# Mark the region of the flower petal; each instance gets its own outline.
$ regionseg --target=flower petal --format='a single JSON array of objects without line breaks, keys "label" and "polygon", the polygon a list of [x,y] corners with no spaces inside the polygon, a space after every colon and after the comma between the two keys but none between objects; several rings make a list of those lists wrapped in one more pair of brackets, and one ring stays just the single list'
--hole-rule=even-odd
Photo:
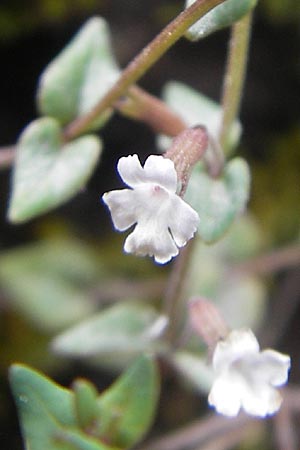
[{"label": "flower petal", "polygon": [[108,207],[110,211],[113,223],[115,228],[120,231],[124,231],[137,222],[137,218],[136,209],[134,196],[135,198],[134,191],[128,189],[122,190],[117,190],[106,193],[102,196],[103,201]]},{"label": "flower petal", "polygon": [[268,382],[274,386],[280,386],[286,383],[288,378],[288,373],[291,365],[291,361],[289,356],[278,352],[271,349],[267,349],[261,353],[261,357],[264,375]]},{"label": "flower petal", "polygon": [[175,195],[170,195],[171,204],[170,207],[170,211],[168,219],[168,227],[171,231],[173,237],[178,247],[183,247],[189,239],[191,239],[197,230],[197,228],[199,221],[199,217],[196,211],[179,197]]},{"label": "flower petal", "polygon": [[225,340],[219,342],[216,347],[213,357],[213,365],[214,369],[218,372],[225,370],[230,364],[239,358],[243,358],[244,355],[254,354],[259,352],[259,345],[257,340],[253,332],[249,329],[242,329],[240,330],[235,330],[231,331]]},{"label": "flower petal", "polygon": [[142,256],[154,256],[156,263],[164,264],[171,260],[170,259],[178,254],[178,250],[168,230],[163,228],[161,230],[156,227],[155,223],[149,222],[138,223],[134,230],[127,238],[124,245],[124,251],[128,253],[133,253]]},{"label": "flower petal", "polygon": [[140,163],[138,156],[135,154],[120,158],[117,167],[119,173],[124,182],[130,187],[135,188],[144,183],[152,183],[157,184],[171,192],[175,193],[177,188],[177,175],[174,164],[171,160],[159,155],[152,155],[147,158],[143,169]]},{"label": "flower petal", "polygon": [[239,380],[235,380],[231,377],[229,377],[223,374],[223,375],[217,378],[214,382],[208,398],[208,403],[212,406],[214,406],[219,413],[232,417],[237,415],[240,409],[241,405],[241,400],[240,389],[242,388],[239,383]]},{"label": "flower petal", "polygon": [[145,172],[141,165],[139,160],[138,155],[135,154],[120,158],[117,165],[117,169],[124,183],[133,188],[137,186],[142,183],[146,182]]},{"label": "flower petal", "polygon": [[145,174],[147,181],[152,183],[156,183],[163,187],[169,191],[175,193],[177,188],[177,174],[174,165],[173,161],[169,159],[159,155],[150,155],[147,159],[144,165]]},{"label": "flower petal", "polygon": [[282,402],[282,398],[280,394],[277,390],[270,386],[266,384],[257,384],[249,386],[248,385],[248,389],[245,389],[242,399],[242,406],[245,411],[249,414],[256,416],[263,417],[273,414],[278,411]]}]

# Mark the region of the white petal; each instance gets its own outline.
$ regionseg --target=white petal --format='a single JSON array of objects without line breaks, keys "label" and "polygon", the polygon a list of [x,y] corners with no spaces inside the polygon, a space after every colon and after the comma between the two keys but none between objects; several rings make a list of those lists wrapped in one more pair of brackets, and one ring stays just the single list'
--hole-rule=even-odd
[{"label": "white petal", "polygon": [[199,217],[196,211],[179,197],[175,195],[170,195],[171,204],[170,211],[168,218],[168,226],[171,231],[173,237],[178,247],[184,246],[189,239],[191,239],[197,230],[197,228],[199,221]]},{"label": "white petal", "polygon": [[245,389],[242,400],[242,406],[245,411],[249,414],[256,416],[263,417],[273,414],[278,411],[282,402],[282,398],[279,392],[272,387],[266,384],[260,385],[259,384],[252,386],[248,386],[248,389]]},{"label": "white petal", "polygon": [[152,155],[148,157],[144,165],[143,169],[137,155],[135,154],[120,158],[117,167],[119,173],[124,182],[130,187],[135,188],[144,183],[150,183],[157,184],[171,192],[175,193],[177,188],[177,175],[173,161],[158,155]]},{"label": "white petal", "polygon": [[135,154],[120,158],[117,165],[117,169],[123,181],[129,186],[134,188],[135,187],[142,183],[145,183],[146,181],[144,170],[141,165],[139,160],[138,155]]},{"label": "white petal", "polygon": [[239,380],[234,380],[234,378],[223,375],[215,380],[213,384],[212,388],[209,394],[208,401],[210,405],[215,407],[218,412],[224,415],[232,417],[237,415],[240,409],[241,405],[241,401]]},{"label": "white petal", "polygon": [[280,386],[286,383],[288,379],[288,373],[290,368],[291,362],[289,356],[278,352],[271,349],[267,349],[261,353],[262,367],[261,369],[264,375],[268,382],[274,386]]},{"label": "white petal", "polygon": [[254,354],[259,352],[259,345],[257,340],[253,332],[249,329],[242,329],[240,330],[234,330],[229,333],[225,340],[219,341],[214,352],[213,359],[213,365],[214,369],[218,372],[225,370],[233,362],[237,359],[242,357],[246,354]]},{"label": "white petal", "polygon": [[175,193],[177,188],[177,174],[174,165],[173,161],[169,159],[162,156],[156,155],[150,155],[147,159],[144,165],[145,174],[147,181],[152,183],[156,183],[163,187],[169,191]]},{"label": "white petal", "polygon": [[167,263],[170,259],[178,254],[178,250],[168,230],[164,226],[160,231],[157,224],[149,221],[150,222],[138,223],[134,230],[127,238],[124,245],[124,251],[128,253],[133,253],[142,256],[154,256],[155,261],[161,264]]},{"label": "white petal", "polygon": [[134,191],[127,189],[122,190],[117,190],[106,193],[102,197],[103,201],[108,207],[111,213],[112,220],[115,228],[120,231],[124,231],[137,222],[137,218]]}]

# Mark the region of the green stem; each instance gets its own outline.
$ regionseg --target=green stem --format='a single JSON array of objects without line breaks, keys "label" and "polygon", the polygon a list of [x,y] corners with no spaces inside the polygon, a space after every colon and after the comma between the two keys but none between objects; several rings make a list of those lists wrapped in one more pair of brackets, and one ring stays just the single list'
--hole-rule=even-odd
[{"label": "green stem", "polygon": [[248,52],[250,37],[252,17],[252,12],[250,12],[232,26],[231,37],[229,45],[227,62],[223,86],[222,100],[223,112],[220,135],[220,143],[225,152],[228,145],[228,137],[231,127],[239,112],[246,71]]},{"label": "green stem", "polygon": [[77,119],[67,126],[64,134],[66,140],[71,140],[85,131],[93,121],[107,109],[113,105],[127,90],[129,86],[133,84],[144,75],[147,70],[158,61],[163,54],[182,37],[189,27],[214,7],[224,2],[224,0],[198,0],[188,8],[182,12],[157,35],[136,57],[124,70],[118,80],[113,86],[88,114]]}]

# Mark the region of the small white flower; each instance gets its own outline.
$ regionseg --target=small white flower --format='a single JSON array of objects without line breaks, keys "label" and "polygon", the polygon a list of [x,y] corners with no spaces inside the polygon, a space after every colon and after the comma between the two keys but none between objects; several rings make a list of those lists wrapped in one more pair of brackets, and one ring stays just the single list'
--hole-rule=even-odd
[{"label": "small white flower", "polygon": [[213,367],[216,377],[208,398],[209,404],[215,407],[218,412],[227,416],[236,416],[242,407],[248,414],[261,417],[272,414],[279,410],[282,400],[281,395],[274,387],[283,385],[287,382],[290,365],[290,357],[270,349],[260,351],[258,342],[251,330],[236,330],[231,332],[225,340],[219,342],[215,349],[213,357]]},{"label": "small white flower", "polygon": [[178,248],[183,247],[196,231],[199,220],[198,214],[176,194],[177,184],[177,174],[173,162],[169,159],[155,155],[149,156],[142,168],[137,155],[132,155],[120,158],[117,168],[122,179],[131,189],[116,190],[104,194],[102,198],[109,208],[115,228],[121,232],[136,224],[134,230],[125,240],[124,249],[126,253],[132,253],[142,256],[154,256],[155,261],[162,264],[167,263],[170,259],[178,254]]}]

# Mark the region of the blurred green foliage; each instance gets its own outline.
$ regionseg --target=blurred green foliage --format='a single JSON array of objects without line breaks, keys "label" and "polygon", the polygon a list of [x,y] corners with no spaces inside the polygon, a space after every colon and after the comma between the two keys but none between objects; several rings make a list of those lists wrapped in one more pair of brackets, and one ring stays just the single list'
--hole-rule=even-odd
[{"label": "blurred green foliage", "polygon": [[24,7],[24,1],[20,0],[3,0],[0,6],[0,21],[1,39],[4,40],[14,38],[20,35],[25,34],[42,25],[49,24],[52,22],[59,22],[82,13],[86,13],[93,10],[97,6],[101,6],[102,0],[26,0],[26,7]]},{"label": "blurred green foliage", "polygon": [[300,130],[298,126],[288,131],[268,138],[265,147],[265,155],[263,161],[256,161],[251,164],[253,175],[252,201],[251,206],[255,214],[259,219],[261,226],[265,232],[266,244],[271,246],[280,243],[289,242],[298,237],[300,228],[300,135]]}]

